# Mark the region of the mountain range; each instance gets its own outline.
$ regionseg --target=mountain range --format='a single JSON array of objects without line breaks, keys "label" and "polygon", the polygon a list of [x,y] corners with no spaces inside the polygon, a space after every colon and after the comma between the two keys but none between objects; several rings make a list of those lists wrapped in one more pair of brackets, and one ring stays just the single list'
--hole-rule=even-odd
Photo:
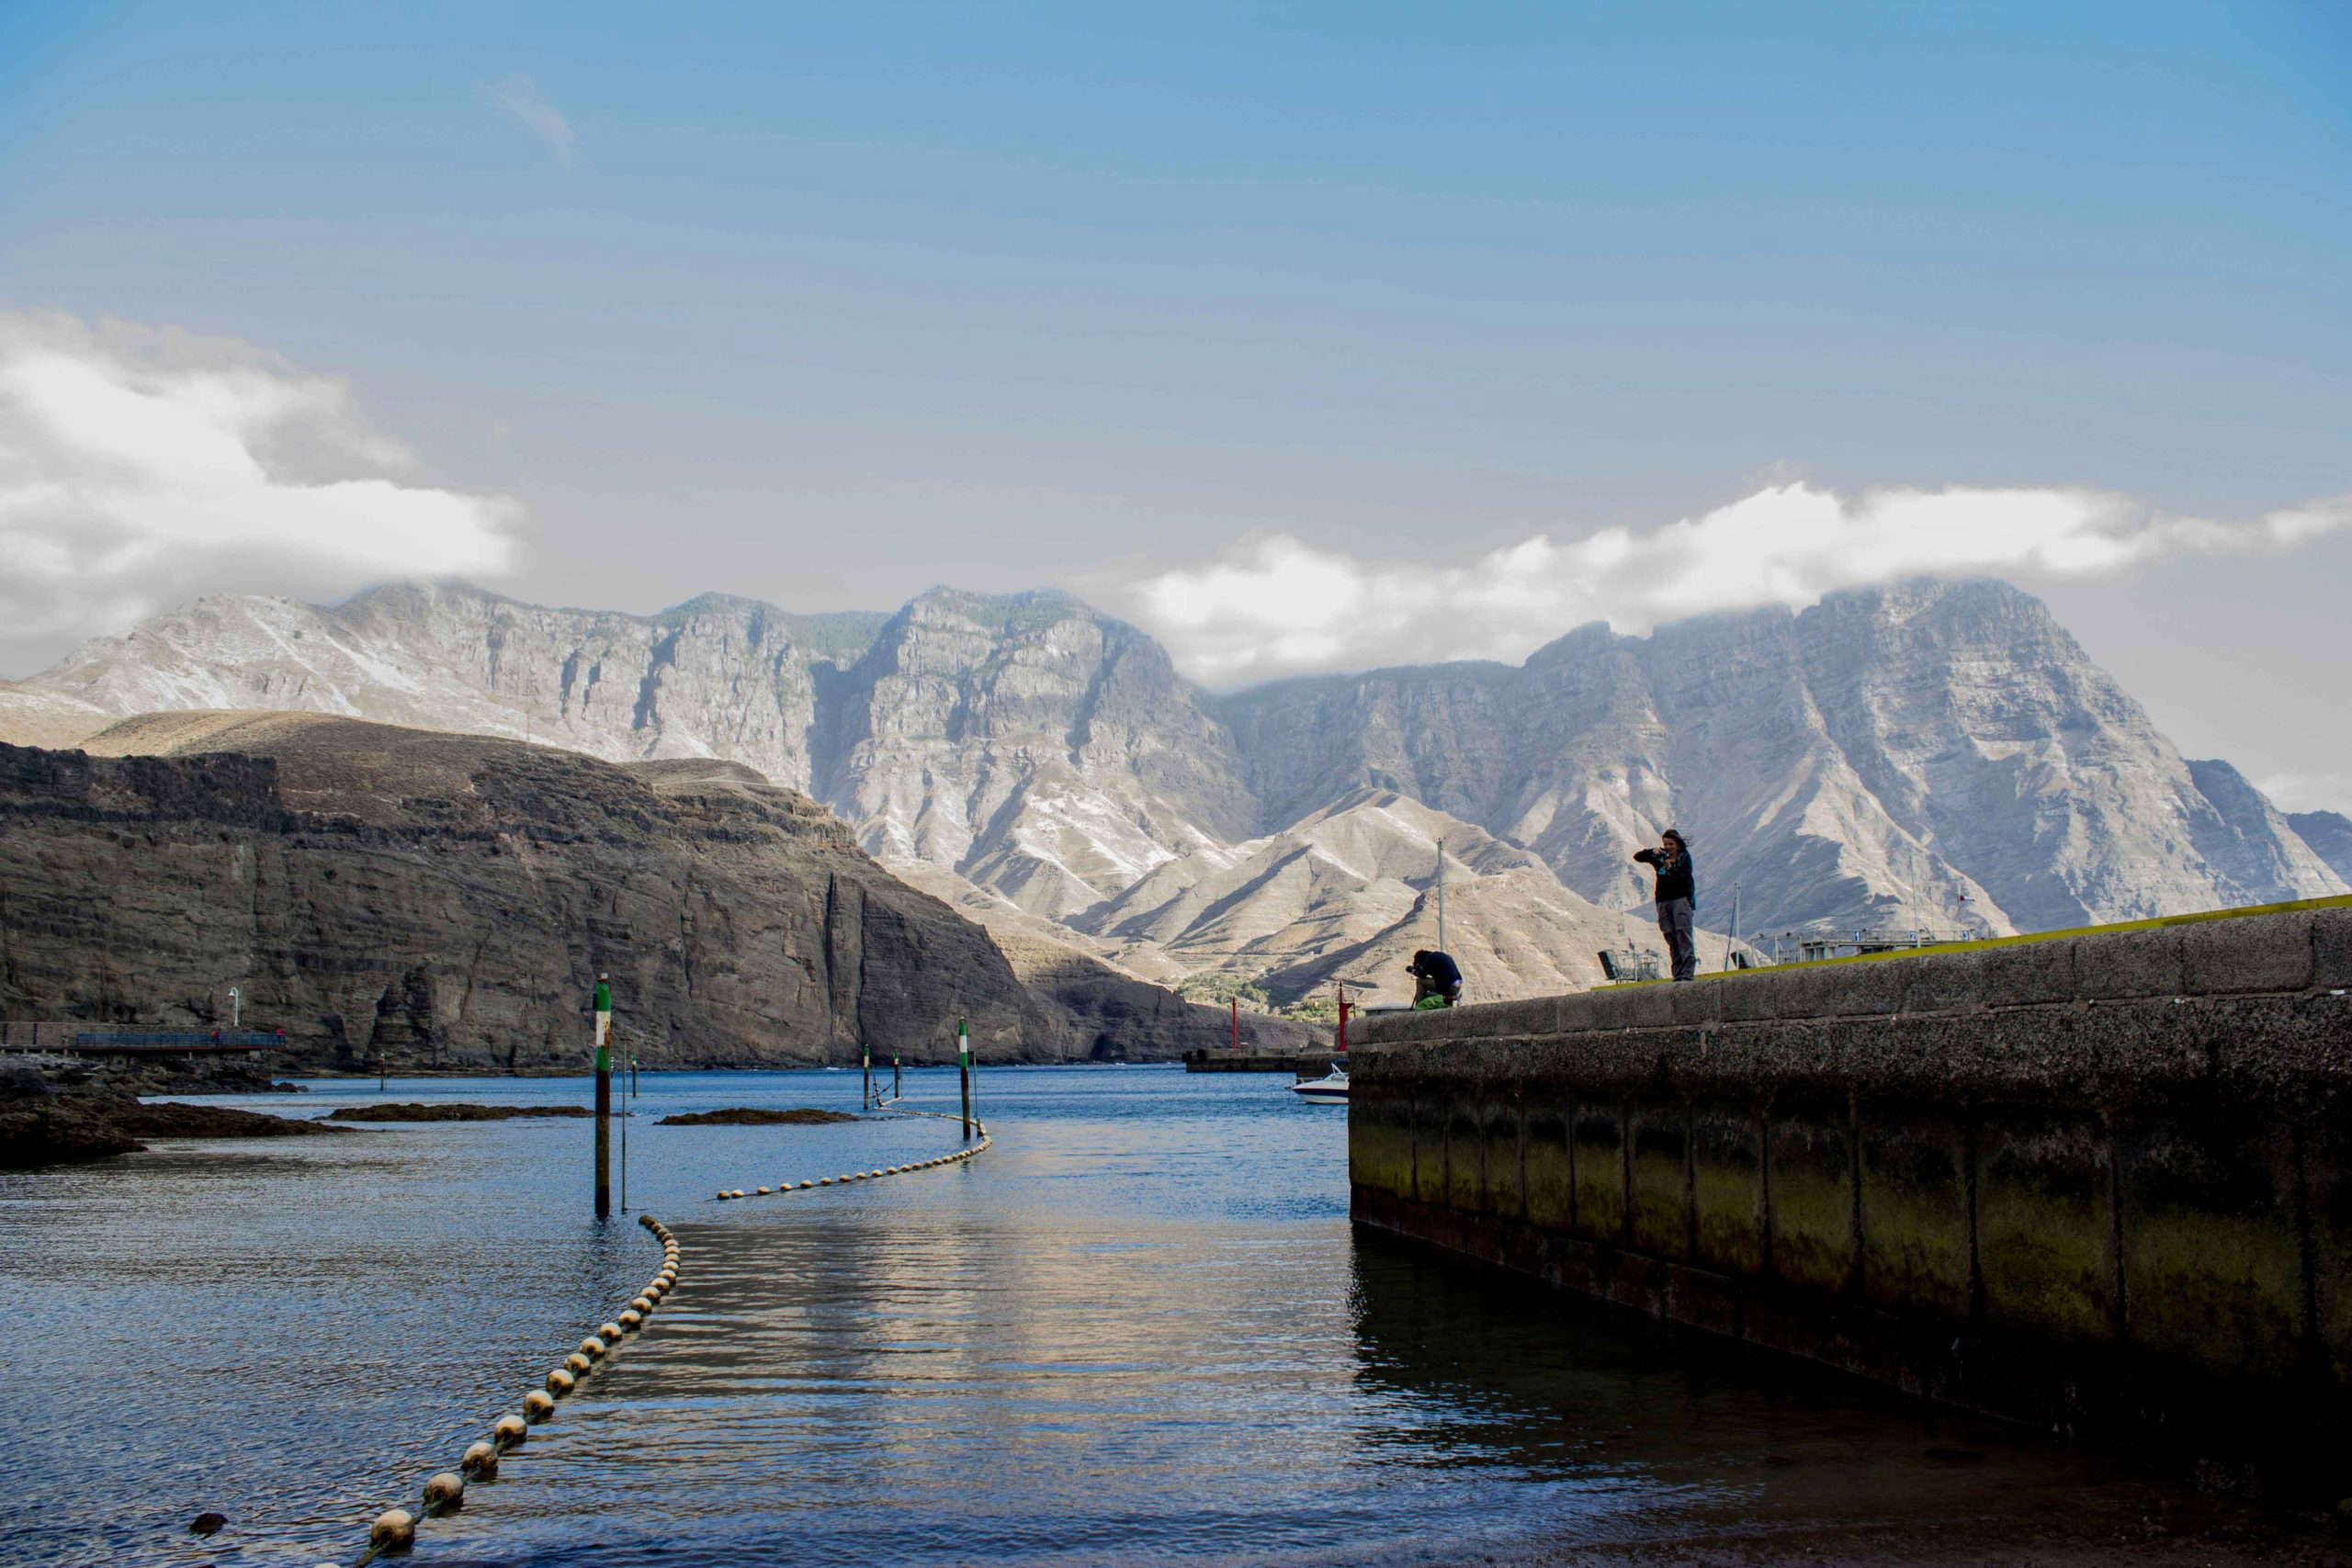
[{"label": "mountain range", "polygon": [[1598,624],[1574,628],[1517,665],[1464,661],[1285,680],[1232,694],[1198,688],[1143,631],[1054,591],[991,597],[940,588],[889,614],[797,615],[758,601],[708,594],[653,616],[531,605],[458,583],[394,583],[328,608],[257,596],[215,596],[86,645],[48,672],[0,688],[0,738],[57,746],[137,713],[211,708],[297,710],[537,741],[617,761],[728,760],[829,806],[882,863],[1027,951],[1067,950],[1164,984],[1207,971],[1261,982],[1279,997],[1362,978],[1398,1000],[1405,956],[1437,942],[1442,862],[1446,935],[1481,999],[1593,984],[1600,949],[1657,945],[1633,852],[1671,824],[1690,837],[1702,877],[1702,963],[1720,964],[1734,916],[1741,940],[1855,928],[1998,934],[2344,892],[2352,874],[2352,823],[2328,812],[2287,818],[2226,761],[2187,760],[2035,598],[2000,581],[1922,580],[1834,594],[1801,612],[1772,608],[1702,617],[1629,637]]}]

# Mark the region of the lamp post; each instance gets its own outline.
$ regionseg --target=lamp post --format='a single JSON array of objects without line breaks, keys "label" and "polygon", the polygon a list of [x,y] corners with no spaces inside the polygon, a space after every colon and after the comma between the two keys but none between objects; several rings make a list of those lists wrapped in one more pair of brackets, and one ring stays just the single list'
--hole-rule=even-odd
[{"label": "lamp post", "polygon": [[240,987],[233,986],[229,988],[229,993],[232,1005],[232,1032],[237,1032],[241,1027],[241,992]]}]

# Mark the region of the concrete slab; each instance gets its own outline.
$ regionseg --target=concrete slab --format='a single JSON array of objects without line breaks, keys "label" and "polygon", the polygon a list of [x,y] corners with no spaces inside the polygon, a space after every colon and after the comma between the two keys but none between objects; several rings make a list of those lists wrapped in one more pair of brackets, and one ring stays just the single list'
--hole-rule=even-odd
[{"label": "concrete slab", "polygon": [[1558,997],[1542,997],[1445,1010],[1455,1019],[1458,1032],[1489,1039],[1505,1039],[1551,1035],[1558,1032]]},{"label": "concrete slab", "polygon": [[2045,941],[1985,949],[1978,954],[1984,1002],[1990,1007],[2014,1007],[2064,1002],[2075,997],[2075,943],[2065,941]]},{"label": "concrete slab", "polygon": [[2181,995],[2186,988],[2182,928],[2162,927],[2144,931],[2107,933],[2075,939],[2075,995],[2082,999],[2121,998]]},{"label": "concrete slab", "polygon": [[1577,1032],[1598,1028],[1600,1009],[1595,996],[1589,992],[1569,993],[1556,998],[1557,1006],[1556,1028],[1563,1033]]},{"label": "concrete slab", "polygon": [[1667,986],[1671,1019],[1677,1024],[1687,1026],[1713,1026],[1721,1021],[1721,1008],[1724,988],[1728,982],[1702,980],[1684,983],[1670,983]]},{"label": "concrete slab", "polygon": [[2312,984],[2322,988],[2352,988],[2352,908],[2314,910],[2311,918],[2311,931],[2313,946],[2313,971]]},{"label": "concrete slab", "polygon": [[1906,1013],[1941,1013],[1982,1010],[1988,999],[1984,955],[1973,953],[1928,955],[1885,965],[1899,972],[1905,983],[1902,1010]]},{"label": "concrete slab", "polygon": [[1708,983],[1708,987],[1716,993],[1714,1003],[1718,1019],[1724,1022],[1772,1020],[1780,1016],[1780,1002],[1785,992],[1785,976],[1763,973],[1736,976]]},{"label": "concrete slab", "polygon": [[1674,1021],[1670,982],[1641,985],[1593,993],[1598,1025],[1603,1029],[1656,1028],[1670,1026]]},{"label": "concrete slab", "polygon": [[1877,960],[1794,969],[1778,978],[1785,987],[1779,1014],[1782,1018],[1828,1018],[1895,1013],[1901,1010],[1905,982],[1902,970],[1910,960]]},{"label": "concrete slab", "polygon": [[2218,920],[2180,927],[2184,992],[2190,994],[2301,991],[2312,983],[2314,952],[2312,913],[2293,912],[2260,919],[2257,931],[2239,929],[2240,921]]}]

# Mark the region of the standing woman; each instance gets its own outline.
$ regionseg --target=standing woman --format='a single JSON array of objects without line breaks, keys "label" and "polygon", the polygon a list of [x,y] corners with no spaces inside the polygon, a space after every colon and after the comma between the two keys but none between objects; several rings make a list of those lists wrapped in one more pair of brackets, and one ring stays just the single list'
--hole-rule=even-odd
[{"label": "standing woman", "polygon": [[1656,874],[1655,900],[1658,923],[1669,951],[1673,980],[1679,982],[1695,979],[1697,969],[1694,932],[1695,891],[1690,853],[1681,834],[1670,828],[1664,832],[1658,847],[1636,852],[1634,861],[1651,865]]}]

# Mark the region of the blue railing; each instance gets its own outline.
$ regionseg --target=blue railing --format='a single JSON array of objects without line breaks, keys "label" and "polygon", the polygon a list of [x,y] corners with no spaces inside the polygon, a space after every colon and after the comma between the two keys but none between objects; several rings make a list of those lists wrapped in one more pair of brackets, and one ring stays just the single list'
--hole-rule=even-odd
[{"label": "blue railing", "polygon": [[267,1047],[282,1043],[276,1032],[220,1031],[109,1032],[86,1031],[74,1033],[73,1043],[77,1047],[146,1048],[167,1050],[181,1050],[204,1047]]}]

